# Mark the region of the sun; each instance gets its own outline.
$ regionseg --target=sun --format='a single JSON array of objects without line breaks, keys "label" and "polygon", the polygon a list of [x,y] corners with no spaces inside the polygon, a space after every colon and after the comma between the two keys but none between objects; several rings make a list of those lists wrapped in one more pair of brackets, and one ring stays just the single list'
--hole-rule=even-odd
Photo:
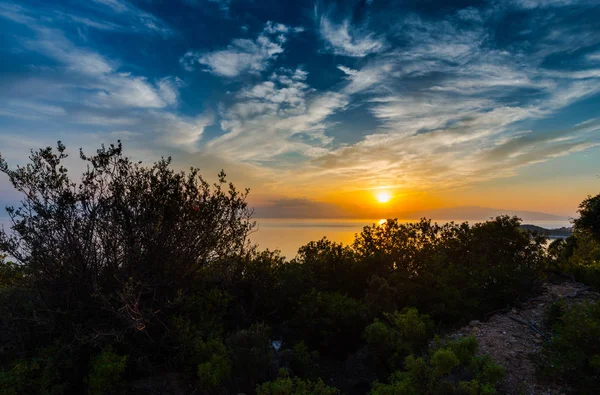
[{"label": "sun", "polygon": [[376,198],[378,202],[383,204],[388,202],[391,200],[391,196],[389,192],[384,191],[380,191],[376,196]]}]

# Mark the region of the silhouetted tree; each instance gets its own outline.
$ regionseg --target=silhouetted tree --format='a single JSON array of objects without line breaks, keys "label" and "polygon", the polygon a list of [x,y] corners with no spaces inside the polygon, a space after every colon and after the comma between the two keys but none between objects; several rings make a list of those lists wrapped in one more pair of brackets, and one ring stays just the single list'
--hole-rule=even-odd
[{"label": "silhouetted tree", "polygon": [[248,246],[247,237],[254,225],[245,201],[248,191],[238,192],[221,171],[217,184],[210,186],[193,167],[188,173],[176,172],[170,168],[170,159],[162,159],[147,168],[123,155],[121,143],[100,148],[94,156],[87,156],[80,150],[80,158],[88,165],[79,182],[72,181],[62,163],[67,156],[64,145],[59,142],[56,151],[50,147],[31,153],[29,165],[12,170],[0,155],[0,171],[6,174],[15,188],[24,195],[20,207],[7,207],[12,224],[12,233],[0,230],[0,248],[10,254],[23,269],[29,288],[37,290],[42,305],[36,307],[41,315],[46,315],[51,333],[69,333],[81,342],[93,341],[104,336],[118,336],[130,329],[144,331],[150,338],[164,330],[163,318],[186,294],[197,275],[203,268],[210,267],[225,281],[240,269],[227,263],[240,261],[237,257],[245,253]]},{"label": "silhouetted tree", "polygon": [[578,212],[581,216],[574,221],[576,231],[583,231],[587,232],[593,236],[595,240],[600,242],[600,194],[593,197],[589,196],[580,204]]}]

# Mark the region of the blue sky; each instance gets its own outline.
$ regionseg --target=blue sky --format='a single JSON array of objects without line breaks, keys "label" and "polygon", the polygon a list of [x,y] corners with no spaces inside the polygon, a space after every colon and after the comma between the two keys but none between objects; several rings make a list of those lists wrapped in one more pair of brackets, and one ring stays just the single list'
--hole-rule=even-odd
[{"label": "blue sky", "polygon": [[[600,7],[597,0],[384,1],[380,0],[348,1],[176,0],[0,1],[0,152],[12,163],[23,163],[29,150],[61,140],[74,149],[82,147],[88,151],[121,138],[129,155],[148,161],[172,154],[178,167],[198,166],[212,174],[224,167],[239,185],[253,187],[256,204],[325,201],[343,205],[376,188],[387,188],[418,209],[420,196],[427,195],[421,206],[475,204],[571,213],[586,194],[598,191],[600,167]],[[11,201],[6,179],[0,179],[0,200]],[[561,192],[565,197],[552,204],[538,199]],[[540,197],[528,191],[535,185]]]}]

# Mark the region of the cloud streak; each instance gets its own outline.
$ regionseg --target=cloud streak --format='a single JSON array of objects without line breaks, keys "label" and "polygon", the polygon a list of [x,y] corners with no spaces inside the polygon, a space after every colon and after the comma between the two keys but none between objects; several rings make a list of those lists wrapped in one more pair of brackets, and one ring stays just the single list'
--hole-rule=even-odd
[{"label": "cloud streak", "polygon": [[283,46],[287,40],[288,34],[301,32],[303,28],[292,28],[284,25],[267,22],[263,30],[255,40],[245,39],[235,39],[224,49],[210,52],[188,51],[179,61],[187,71],[194,71],[198,65],[204,66],[203,70],[219,76],[233,78],[245,73],[258,74],[265,70],[278,55],[284,52]]},{"label": "cloud streak", "polygon": [[352,26],[347,19],[338,24],[333,23],[327,16],[322,16],[320,20],[320,33],[326,45],[325,50],[337,55],[352,57],[363,57],[372,54],[376,54],[381,52],[387,47],[384,39],[374,34]]}]

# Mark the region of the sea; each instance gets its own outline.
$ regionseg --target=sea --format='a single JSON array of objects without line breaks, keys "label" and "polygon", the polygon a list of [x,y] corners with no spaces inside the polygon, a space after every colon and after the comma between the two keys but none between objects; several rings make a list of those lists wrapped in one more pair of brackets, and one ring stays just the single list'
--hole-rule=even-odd
[{"label": "sea", "polygon": [[[381,223],[384,219],[268,219],[256,218],[257,228],[250,236],[250,240],[258,245],[259,249],[279,250],[288,259],[295,257],[299,248],[311,241],[315,241],[325,237],[333,241],[348,244],[352,243],[356,234],[361,232],[363,227]],[[548,229],[553,229],[573,226],[569,221],[523,221],[523,224],[529,224],[538,226]],[[432,219],[432,222],[443,223],[453,222],[457,223],[468,222],[472,224],[484,221],[472,220],[438,220]],[[399,220],[405,223],[416,222],[416,220]]]}]

